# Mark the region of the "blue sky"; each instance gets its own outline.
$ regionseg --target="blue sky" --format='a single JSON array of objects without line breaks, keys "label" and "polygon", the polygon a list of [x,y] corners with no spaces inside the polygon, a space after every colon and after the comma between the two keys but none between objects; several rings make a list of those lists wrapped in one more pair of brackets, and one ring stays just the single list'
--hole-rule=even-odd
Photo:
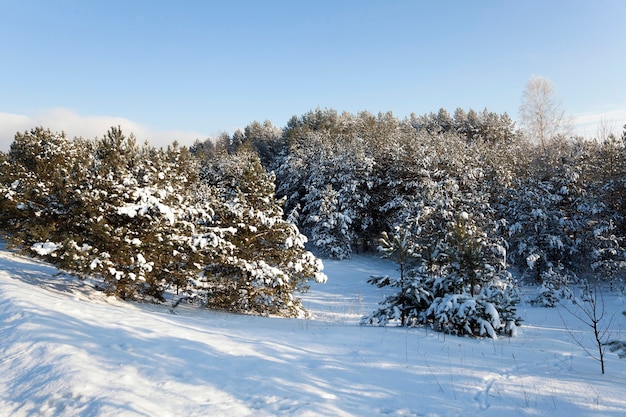
[{"label": "blue sky", "polygon": [[252,121],[268,119],[281,128],[291,117],[319,107],[352,112],[392,111],[397,117],[434,112],[443,107],[452,113],[457,107],[508,113],[516,119],[524,85],[532,75],[542,75],[553,82],[567,112],[591,134],[602,117],[619,133],[626,122],[626,35],[622,27],[626,17],[626,0],[422,1],[317,0],[313,1],[166,1],[0,0],[0,28],[2,64],[0,68],[0,149],[6,150],[16,132],[40,125],[75,136],[101,137],[111,125],[121,124],[124,129],[159,146],[178,140],[184,144],[244,127]]}]

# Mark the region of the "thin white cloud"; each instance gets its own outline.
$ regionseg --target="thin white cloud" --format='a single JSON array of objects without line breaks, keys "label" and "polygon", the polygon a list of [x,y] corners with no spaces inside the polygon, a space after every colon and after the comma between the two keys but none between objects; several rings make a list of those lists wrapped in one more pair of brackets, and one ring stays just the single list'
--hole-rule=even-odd
[{"label": "thin white cloud", "polygon": [[608,130],[616,135],[620,135],[626,122],[626,108],[600,112],[587,113],[579,114],[574,116],[574,127],[575,133],[590,138],[594,138],[603,130]]},{"label": "thin white cloud", "polygon": [[0,150],[7,151],[14,138],[15,133],[19,131],[24,131],[30,127],[34,127],[31,120],[28,116],[15,114],[5,113],[0,113]]},{"label": "thin white cloud", "polygon": [[204,140],[208,136],[194,131],[160,131],[121,117],[103,116],[83,116],[72,110],[60,108],[55,108],[44,111],[33,116],[0,112],[0,150],[7,151],[14,139],[16,132],[23,132],[39,125],[54,132],[65,132],[67,136],[72,138],[81,136],[89,139],[103,136],[113,126],[120,126],[127,135],[133,133],[140,144],[146,141],[156,147],[165,147],[177,141],[182,145],[190,146],[197,139]]}]

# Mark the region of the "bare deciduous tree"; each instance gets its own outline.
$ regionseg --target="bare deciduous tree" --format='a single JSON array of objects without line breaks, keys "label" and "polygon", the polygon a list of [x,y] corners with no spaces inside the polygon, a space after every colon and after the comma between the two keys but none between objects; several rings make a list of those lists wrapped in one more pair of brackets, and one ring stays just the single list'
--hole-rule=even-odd
[{"label": "bare deciduous tree", "polygon": [[596,139],[602,143],[608,141],[611,137],[615,137],[615,130],[614,126],[608,121],[606,115],[603,115],[600,120],[596,130]]},{"label": "bare deciduous tree", "polygon": [[531,140],[536,141],[544,148],[548,141],[559,134],[567,134],[571,128],[571,122],[566,116],[561,102],[557,97],[553,83],[548,79],[541,76],[532,76],[525,86],[519,111],[522,125],[527,137]]},{"label": "bare deciduous tree", "polygon": [[[592,358],[600,363],[601,367],[601,373],[605,375],[605,354],[608,342],[611,336],[610,331],[613,320],[613,315],[606,320],[606,310],[602,291],[597,285],[592,289],[586,281],[583,298],[577,300],[574,308],[570,308],[566,304],[562,304],[565,310],[582,323],[593,330],[593,348],[588,346],[584,341],[584,337],[578,335],[566,325],[566,328],[575,342]],[[564,324],[566,322],[561,315]]]}]

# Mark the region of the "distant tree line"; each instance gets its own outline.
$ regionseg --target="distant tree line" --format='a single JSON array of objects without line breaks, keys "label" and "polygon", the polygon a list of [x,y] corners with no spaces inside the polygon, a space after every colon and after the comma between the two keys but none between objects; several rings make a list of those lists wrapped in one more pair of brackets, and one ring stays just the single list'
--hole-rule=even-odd
[{"label": "distant tree line", "polygon": [[503,240],[507,249],[507,264],[540,283],[542,274],[559,271],[563,274],[596,273],[603,278],[612,279],[624,260],[623,238],[626,234],[624,197],[626,192],[626,132],[599,140],[555,136],[543,147],[521,134],[508,115],[457,109],[453,116],[443,109],[436,113],[401,120],[388,113],[338,114],[335,110],[318,109],[290,120],[284,129],[278,129],[269,122],[254,122],[232,136],[222,135],[217,142],[196,143],[191,152],[208,155],[221,152],[233,153],[241,147],[253,147],[268,171],[276,172],[277,194],[286,199],[285,212],[298,224],[322,255],[340,259],[349,257],[355,250],[376,249],[381,232],[390,232],[443,206],[445,213],[439,222],[432,225],[435,230],[445,230],[445,222],[462,212],[472,214],[482,229],[489,228]]}]

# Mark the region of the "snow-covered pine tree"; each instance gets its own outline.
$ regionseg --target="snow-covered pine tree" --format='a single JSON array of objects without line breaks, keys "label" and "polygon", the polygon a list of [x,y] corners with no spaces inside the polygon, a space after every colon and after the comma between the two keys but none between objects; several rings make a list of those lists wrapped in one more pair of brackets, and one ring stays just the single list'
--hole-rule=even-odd
[{"label": "snow-covered pine tree", "polygon": [[361,140],[352,136],[314,131],[292,144],[289,155],[285,158],[278,171],[281,184],[278,192],[287,197],[287,209],[291,210],[296,207],[301,207],[300,214],[303,229],[320,249],[323,255],[343,259],[350,257],[353,243],[359,238],[363,239],[372,223],[370,204],[371,174],[374,160],[366,154]]},{"label": "snow-covered pine tree", "polygon": [[230,246],[204,265],[200,285],[206,295],[206,302],[209,307],[254,314],[288,316],[301,316],[305,314],[296,293],[308,290],[308,281],[313,279],[319,282],[325,281],[322,263],[303,247],[307,238],[300,233],[297,227],[283,218],[282,201],[276,199],[274,177],[263,169],[257,156],[248,149],[242,148],[238,153],[226,159],[211,162],[218,167],[204,172],[211,173],[205,180],[218,186],[223,203],[216,211],[213,222],[206,230],[214,233],[219,231],[223,240]]},{"label": "snow-covered pine tree", "polygon": [[273,125],[270,120],[266,120],[262,123],[255,121],[251,122],[244,130],[244,134],[245,142],[250,143],[255,150],[259,157],[263,166],[269,171],[275,170],[278,166],[285,150],[286,144],[281,129]]},{"label": "snow-covered pine tree", "polygon": [[380,303],[381,307],[370,315],[362,318],[361,324],[372,324],[385,325],[390,321],[398,322],[402,326],[415,326],[424,322],[422,313],[431,305],[432,297],[423,281],[428,277],[422,273],[424,268],[416,267],[420,257],[420,251],[414,239],[419,232],[419,228],[412,229],[401,227],[397,227],[393,235],[383,232],[379,242],[379,250],[383,258],[391,259],[398,264],[399,276],[395,277],[385,276],[372,276],[367,282],[381,288],[390,288],[396,291],[385,296]]},{"label": "snow-covered pine tree", "polygon": [[177,256],[171,246],[179,211],[183,210],[185,201],[185,187],[191,170],[182,169],[177,157],[180,153],[176,146],[165,151],[155,149],[147,145],[138,146],[133,136],[126,137],[119,128],[112,128],[103,138],[97,141],[93,161],[90,167],[90,181],[86,186],[90,190],[84,193],[86,205],[76,220],[87,225],[87,232],[82,241],[88,247],[89,267],[84,272],[100,276],[105,283],[106,291],[124,299],[148,297],[161,300],[172,276],[167,273],[167,267]]},{"label": "snow-covered pine tree", "polygon": [[626,238],[623,226],[625,220],[623,205],[625,195],[626,177],[626,142],[611,134],[601,143],[586,141],[578,143],[578,163],[584,183],[583,192],[579,192],[576,198],[576,213],[580,219],[580,229],[577,234],[581,243],[581,269],[586,272],[591,271],[597,279],[607,282],[612,290],[624,291],[624,279],[623,272],[626,267]]},{"label": "snow-covered pine tree", "polygon": [[510,274],[506,269],[506,252],[503,246],[491,238],[478,227],[468,213],[462,211],[451,224],[444,247],[439,277],[435,280],[432,290],[434,300],[426,313],[427,319],[436,329],[453,334],[466,334],[476,336],[487,336],[495,338],[497,334],[514,334],[516,326],[519,322],[514,306],[520,301],[515,284]]},{"label": "snow-covered pine tree", "polygon": [[89,152],[80,164],[81,176],[69,176],[76,182],[69,186],[65,185],[65,192],[72,195],[70,209],[65,226],[60,232],[55,251],[51,252],[51,243],[40,242],[32,249],[41,255],[47,252],[56,264],[81,276],[94,276],[102,279],[106,291],[124,299],[147,297],[160,300],[172,277],[166,266],[175,261],[176,255],[172,247],[177,215],[185,201],[184,190],[191,171],[182,169],[175,156],[181,153],[176,149],[156,150],[147,146],[137,147],[133,137],[125,137],[119,128],[113,128],[101,139],[80,144]]},{"label": "snow-covered pine tree", "polygon": [[[312,203],[319,204],[319,208],[310,211],[318,213],[308,216],[306,223],[309,224],[311,237],[312,242],[322,255],[334,259],[346,259],[350,258],[351,252],[351,245],[353,238],[351,235],[351,227],[352,219],[339,210],[339,193],[333,189],[332,185],[328,184],[321,192],[319,196]],[[311,205],[306,208],[312,209]]]},{"label": "snow-covered pine tree", "polygon": [[176,295],[184,297],[190,281],[197,279],[203,259],[203,255],[194,248],[193,243],[199,227],[203,227],[206,223],[211,221],[214,214],[213,207],[219,205],[217,194],[211,190],[207,192],[198,192],[204,189],[199,180],[199,160],[185,147],[181,147],[176,142],[165,150],[152,150],[161,156],[153,159],[152,168],[157,189],[161,190],[160,195],[166,197],[166,205],[162,206],[168,221],[160,224],[165,228],[157,236],[159,254],[157,258],[159,279]]},{"label": "snow-covered pine tree", "polygon": [[516,179],[512,187],[505,191],[504,215],[506,216],[513,264],[519,268],[532,281],[542,286],[535,301],[541,305],[554,306],[556,298],[572,296],[568,287],[576,278],[576,271],[580,271],[583,266],[581,260],[584,255],[581,251],[586,220],[578,209],[582,207],[579,202],[584,190],[581,180],[581,169],[568,143],[552,141],[550,151],[546,154],[544,149],[535,148],[534,170],[530,175]]},{"label": "snow-covered pine tree", "polygon": [[65,266],[66,260],[61,247],[75,247],[75,239],[84,233],[82,225],[74,222],[74,215],[81,210],[81,197],[80,188],[86,178],[86,167],[89,161],[90,143],[81,139],[68,140],[64,133],[58,134],[39,127],[26,132],[17,134],[8,154],[4,156],[0,174],[3,191],[0,200],[1,212],[0,219],[1,227],[8,235],[10,243],[18,248]]}]

